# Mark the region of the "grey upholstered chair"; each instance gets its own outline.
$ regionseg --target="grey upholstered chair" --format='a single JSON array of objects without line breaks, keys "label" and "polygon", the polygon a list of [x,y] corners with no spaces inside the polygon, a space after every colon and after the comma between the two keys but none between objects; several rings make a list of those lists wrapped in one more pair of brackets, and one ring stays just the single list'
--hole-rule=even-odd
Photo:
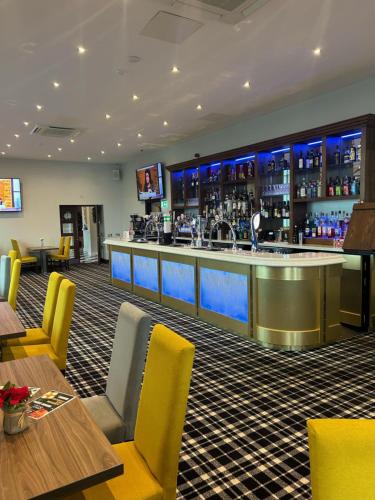
[{"label": "grey upholstered chair", "polygon": [[82,400],[93,418],[112,444],[133,439],[142,379],[151,324],[151,317],[140,309],[130,303],[124,302],[120,308],[116,328],[105,395],[86,398]]},{"label": "grey upholstered chair", "polygon": [[11,260],[9,256],[2,255],[0,259],[0,301],[4,301],[7,300],[9,291],[11,271]]}]

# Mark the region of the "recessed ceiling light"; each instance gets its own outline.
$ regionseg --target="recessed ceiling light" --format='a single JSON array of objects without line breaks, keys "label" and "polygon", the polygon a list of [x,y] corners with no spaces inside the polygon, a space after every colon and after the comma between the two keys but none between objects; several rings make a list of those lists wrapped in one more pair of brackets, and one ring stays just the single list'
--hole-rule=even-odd
[{"label": "recessed ceiling light", "polygon": [[202,105],[198,104],[196,107],[196,111],[197,109],[198,111],[202,110]]},{"label": "recessed ceiling light", "polygon": [[15,136],[17,139],[21,136],[18,134],[14,134],[14,138]]},{"label": "recessed ceiling light", "polygon": [[108,113],[107,114],[106,112],[105,117],[108,121],[111,117],[112,116]]},{"label": "recessed ceiling light", "polygon": [[70,139],[70,143],[75,143],[75,139]]},{"label": "recessed ceiling light", "polygon": [[43,105],[37,104],[36,107],[37,110],[40,111],[43,109]]},{"label": "recessed ceiling light", "polygon": [[99,152],[103,155],[106,153],[104,152],[106,151],[102,150]]},{"label": "recessed ceiling light", "polygon": [[135,94],[134,93],[132,99],[133,97],[133,101],[135,101],[139,100],[139,96]]},{"label": "recessed ceiling light", "polygon": [[320,56],[321,54],[321,49],[322,48],[318,47],[313,50],[313,54],[316,56]]},{"label": "recessed ceiling light", "polygon": [[47,157],[50,158],[53,156],[50,154],[48,154]]},{"label": "recessed ceiling light", "polygon": [[56,148],[59,149],[57,150],[61,152],[62,150],[62,148],[61,147]]},{"label": "recessed ceiling light", "polygon": [[56,81],[54,81],[53,84],[54,88],[59,88],[60,87],[60,83]]},{"label": "recessed ceiling light", "polygon": [[250,81],[246,81],[243,85],[243,87],[249,89],[251,85],[250,86]]},{"label": "recessed ceiling light", "polygon": [[168,122],[165,120],[163,123],[164,126],[168,126]]},{"label": "recessed ceiling light", "polygon": [[82,46],[78,46],[77,48],[78,54],[82,55],[83,54],[86,52],[86,48]]},{"label": "recessed ceiling light", "polygon": [[5,155],[6,154],[3,150],[1,153],[1,155]]},{"label": "recessed ceiling light", "polygon": [[173,66],[171,70],[171,72],[175,74],[180,72],[179,68],[177,66]]},{"label": "recessed ceiling light", "polygon": [[89,155],[87,158],[88,162],[89,161],[92,159]]},{"label": "recessed ceiling light", "polygon": [[117,144],[117,148],[118,146],[120,148],[122,145],[119,141]]},{"label": "recessed ceiling light", "polygon": [[11,148],[11,144],[6,144],[7,149],[8,148]]},{"label": "recessed ceiling light", "polygon": [[139,132],[137,135],[138,138],[141,138],[142,136],[143,135]]},{"label": "recessed ceiling light", "polygon": [[29,122],[25,121],[23,122],[24,126],[27,126],[25,127],[29,126]]}]

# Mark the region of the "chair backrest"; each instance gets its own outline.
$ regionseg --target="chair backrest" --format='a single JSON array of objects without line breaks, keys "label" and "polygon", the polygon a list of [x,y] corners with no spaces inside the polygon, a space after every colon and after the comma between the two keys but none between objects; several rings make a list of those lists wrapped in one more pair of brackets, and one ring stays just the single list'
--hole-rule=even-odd
[{"label": "chair backrest", "polygon": [[76,285],[67,279],[63,279],[60,285],[51,335],[51,345],[55,353],[59,359],[59,365],[60,369],[65,368],[66,364],[68,341],[73,310],[76,289]]},{"label": "chair backrest", "polygon": [[11,270],[12,272],[14,261],[16,260],[17,256],[17,252],[14,250],[9,250],[8,255],[10,257],[11,263]]},{"label": "chair backrest", "polygon": [[62,255],[64,251],[64,240],[65,240],[64,236],[61,236],[59,242],[58,253],[57,251],[58,255]]},{"label": "chair backrest", "polygon": [[19,245],[17,240],[11,239],[11,242],[13,250],[16,252],[16,257],[17,259],[21,259],[21,254]]},{"label": "chair backrest", "polygon": [[16,303],[19,285],[21,268],[21,261],[20,259],[16,259],[13,265],[9,289],[8,297],[8,301],[11,306],[15,311],[16,309]]},{"label": "chair backrest", "polygon": [[133,440],[142,379],[145,363],[149,335],[151,324],[151,317],[140,309],[130,303],[124,302],[121,306],[119,311],[114,340],[108,376],[106,391],[107,396],[116,410],[124,420],[126,424],[126,440]]},{"label": "chair backrest", "polygon": [[164,489],[164,499],[170,499],[175,498],[176,492],[179,457],[193,362],[195,346],[163,325],[157,324],[152,331],[138,410],[134,442],[137,449],[143,457],[152,473]]},{"label": "chair backrest", "polygon": [[8,296],[10,283],[11,269],[11,260],[9,256],[2,255],[0,259],[0,296],[6,299]]},{"label": "chair backrest", "polygon": [[59,290],[61,282],[64,278],[63,275],[56,272],[52,272],[49,278],[45,301],[44,308],[42,324],[42,328],[44,332],[50,336],[51,335],[55,312],[58,295]]},{"label": "chair backrest", "polygon": [[69,258],[70,252],[71,236],[67,236],[66,238],[65,236],[64,253],[64,257]]}]

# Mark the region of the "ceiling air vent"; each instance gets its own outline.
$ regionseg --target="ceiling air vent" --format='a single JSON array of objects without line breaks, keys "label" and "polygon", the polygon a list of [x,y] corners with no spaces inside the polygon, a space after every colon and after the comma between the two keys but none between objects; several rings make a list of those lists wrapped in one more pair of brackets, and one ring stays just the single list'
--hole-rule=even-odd
[{"label": "ceiling air vent", "polygon": [[45,125],[46,126],[40,125],[36,125],[30,132],[31,135],[40,135],[46,137],[65,138],[76,137],[80,133],[79,129],[68,127],[51,126]]}]

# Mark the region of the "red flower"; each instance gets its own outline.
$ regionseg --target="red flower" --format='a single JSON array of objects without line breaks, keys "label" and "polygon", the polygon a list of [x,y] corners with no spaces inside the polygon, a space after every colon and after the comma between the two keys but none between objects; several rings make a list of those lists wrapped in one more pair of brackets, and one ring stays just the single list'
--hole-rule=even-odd
[{"label": "red flower", "polygon": [[17,405],[24,403],[28,398],[30,394],[27,386],[17,388],[9,382],[0,390],[0,407],[4,407],[10,408]]}]

